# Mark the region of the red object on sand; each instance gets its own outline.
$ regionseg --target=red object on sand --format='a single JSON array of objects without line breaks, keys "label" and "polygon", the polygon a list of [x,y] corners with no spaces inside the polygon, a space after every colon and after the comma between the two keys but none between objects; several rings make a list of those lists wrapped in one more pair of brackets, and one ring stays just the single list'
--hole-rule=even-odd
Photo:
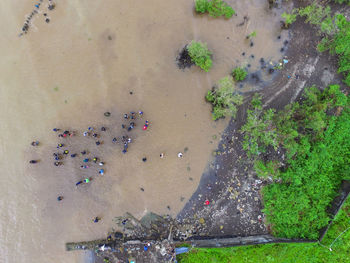
[{"label": "red object on sand", "polygon": [[63,134],[63,137],[66,137],[67,135],[68,134]]},{"label": "red object on sand", "polygon": [[205,205],[209,205],[210,204],[209,200],[206,200],[205,203]]},{"label": "red object on sand", "polygon": [[143,126],[143,130],[147,130],[148,127],[145,125]]}]

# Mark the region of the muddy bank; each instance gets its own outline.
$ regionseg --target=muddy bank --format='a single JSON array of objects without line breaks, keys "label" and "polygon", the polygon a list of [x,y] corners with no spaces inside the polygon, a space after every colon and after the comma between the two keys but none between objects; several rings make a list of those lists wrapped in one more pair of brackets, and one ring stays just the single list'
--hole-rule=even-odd
[{"label": "muddy bank", "polygon": [[[251,164],[241,147],[242,135],[239,131],[240,127],[245,123],[245,115],[248,104],[247,102],[239,108],[236,121],[231,121],[221,139],[218,149],[215,153],[216,157],[214,162],[210,165],[208,171],[203,174],[198,188],[184,208],[178,215],[179,220],[195,225],[201,217],[205,220],[200,235],[216,237],[229,235],[238,236],[260,235],[269,233],[269,229],[264,222],[264,216],[261,210],[263,206],[260,191],[261,187],[270,181],[263,181],[256,177]],[[315,32],[315,28],[304,23],[301,18],[290,27],[291,39],[288,44],[288,48],[285,55],[288,61],[281,70],[277,70],[277,76],[271,84],[263,87],[258,91],[263,95],[264,107],[280,109],[291,102],[299,99],[305,87],[313,85],[323,88],[330,84],[338,84],[343,87],[341,75],[337,74],[337,59],[327,53],[318,53],[316,47],[321,38]],[[205,205],[206,200],[210,201],[210,205]],[[298,6],[299,2],[295,0],[295,5]],[[250,100],[248,95],[246,101]]]}]

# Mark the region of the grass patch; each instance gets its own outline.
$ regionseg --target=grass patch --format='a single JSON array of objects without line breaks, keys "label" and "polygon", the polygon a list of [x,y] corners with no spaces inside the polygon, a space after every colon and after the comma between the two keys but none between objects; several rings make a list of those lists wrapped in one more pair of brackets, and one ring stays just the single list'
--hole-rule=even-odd
[{"label": "grass patch", "polygon": [[[342,209],[338,214],[326,235],[321,245],[317,243],[293,244],[272,244],[248,246],[228,248],[198,249],[191,250],[191,252],[176,256],[179,263],[211,263],[215,262],[226,263],[286,263],[348,263],[350,260],[350,229],[342,235],[334,242],[334,241],[343,231],[350,227],[350,200],[349,197]],[[328,250],[331,245],[332,251]]]}]

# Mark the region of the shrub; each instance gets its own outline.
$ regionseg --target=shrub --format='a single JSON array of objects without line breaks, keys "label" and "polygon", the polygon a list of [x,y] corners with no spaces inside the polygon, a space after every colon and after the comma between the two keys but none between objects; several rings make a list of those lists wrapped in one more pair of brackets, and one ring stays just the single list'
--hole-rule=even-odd
[{"label": "shrub", "polygon": [[208,8],[208,1],[206,0],[195,0],[195,6],[196,12],[200,13],[204,13],[207,12]]},{"label": "shrub", "polygon": [[206,44],[204,43],[192,41],[190,45],[187,46],[188,51],[191,58],[194,63],[201,68],[207,72],[209,71],[212,65],[211,54],[212,54],[208,49]]},{"label": "shrub", "polygon": [[296,21],[297,16],[298,15],[293,12],[289,14],[285,12],[280,16],[285,19],[284,24],[285,22],[286,27],[290,27],[288,26],[290,25],[294,22]]},{"label": "shrub", "polygon": [[234,83],[232,77],[228,76],[221,79],[216,87],[213,88],[213,90],[209,91],[205,97],[207,101],[212,103],[213,109],[212,116],[214,121],[222,117],[229,116],[235,118],[237,110],[237,106],[241,105],[243,102],[242,96],[238,94],[235,90]]},{"label": "shrub", "polygon": [[262,110],[261,95],[255,94],[251,103],[252,104],[251,108],[247,110],[247,119],[245,125],[242,126],[241,131],[244,135],[243,144],[243,148],[247,153],[249,157],[256,157],[261,153],[266,151],[267,146],[271,145],[275,148],[277,148],[277,138],[276,129],[272,121],[275,113],[275,111],[271,109],[265,112]]},{"label": "shrub", "polygon": [[254,31],[245,37],[248,39],[251,39],[255,37],[256,37],[257,34],[256,31]]},{"label": "shrub", "polygon": [[232,75],[236,82],[237,81],[243,81],[246,77],[248,73],[247,72],[245,69],[238,67],[236,67],[236,68],[232,70]]},{"label": "shrub", "polygon": [[322,6],[315,2],[314,3],[304,8],[299,8],[297,13],[301,16],[306,18],[304,22],[309,23],[315,25],[320,26],[323,20],[330,17],[330,13],[331,11],[329,6],[325,7]]},{"label": "shrub", "polygon": [[226,4],[223,9],[223,15],[226,16],[224,17],[228,19],[230,18],[235,14],[235,10],[230,6]]},{"label": "shrub", "polygon": [[203,13],[208,12],[210,16],[215,17],[223,16],[226,18],[231,18],[235,13],[235,12],[232,7],[228,5],[228,4],[221,0],[210,0],[212,1],[204,0],[195,0],[195,6],[196,12]]},{"label": "shrub", "polygon": [[214,17],[225,16],[225,18],[231,18],[235,12],[232,8],[232,7],[228,5],[228,4],[221,0],[212,0],[208,2],[208,11],[210,16]]}]

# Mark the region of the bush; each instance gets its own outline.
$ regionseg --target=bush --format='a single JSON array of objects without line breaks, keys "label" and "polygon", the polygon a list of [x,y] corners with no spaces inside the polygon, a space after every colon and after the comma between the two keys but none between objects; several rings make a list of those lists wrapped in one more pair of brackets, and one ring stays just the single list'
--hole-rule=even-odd
[{"label": "bush", "polygon": [[211,54],[212,54],[208,49],[206,44],[199,42],[192,41],[190,45],[187,46],[188,51],[191,58],[194,63],[201,68],[207,72],[209,71],[212,65]]},{"label": "bush", "polygon": [[245,37],[247,38],[245,39],[251,39],[255,37],[256,37],[257,33],[258,32],[254,31]]},{"label": "bush", "polygon": [[[262,110],[260,97],[256,96],[252,102],[252,108],[248,112],[247,122],[242,128],[244,135],[243,147],[247,152],[249,156],[255,156],[254,168],[259,176],[274,176],[279,178],[281,182],[271,184],[263,188],[264,211],[275,235],[280,237],[317,239],[319,230],[327,224],[330,218],[326,210],[336,195],[341,180],[349,178],[350,154],[350,104],[348,99],[339,89],[339,85],[332,85],[322,92],[315,87],[308,88],[304,94],[304,99],[301,104],[295,103],[289,105],[283,110],[272,115],[270,110]],[[258,155],[268,146],[275,148],[280,147],[285,149],[287,157],[285,161],[286,165],[283,170],[279,170],[278,160],[271,159],[266,163]]]},{"label": "bush", "polygon": [[221,0],[210,0],[212,1],[204,0],[195,0],[195,6],[196,12],[203,13],[208,12],[210,16],[215,17],[223,16],[226,18],[231,18],[235,13],[235,12],[232,7],[228,5],[228,4]]},{"label": "bush", "polygon": [[232,75],[236,82],[237,81],[243,81],[246,77],[248,73],[247,72],[245,69],[238,67],[236,67],[236,68],[232,70]]},{"label": "bush", "polygon": [[315,25],[320,26],[323,20],[330,17],[330,15],[331,11],[329,6],[325,7],[321,6],[315,2],[314,3],[304,8],[299,8],[297,13],[301,16],[306,18],[304,22],[309,23]]},{"label": "bush", "polygon": [[207,101],[212,103],[213,109],[212,116],[214,120],[228,116],[235,118],[237,110],[237,106],[241,105],[243,103],[243,99],[241,95],[237,94],[235,91],[234,83],[232,77],[228,76],[223,78],[219,81],[218,86],[213,88],[213,90],[209,91],[205,97]]},{"label": "bush", "polygon": [[284,24],[285,22],[286,27],[290,27],[288,26],[290,25],[294,22],[296,21],[297,16],[298,15],[293,12],[290,14],[289,14],[285,12],[280,16],[285,19]]},{"label": "bush", "polygon": [[204,13],[207,12],[208,8],[208,1],[206,0],[195,0],[195,6],[196,12],[200,13]]},{"label": "bush", "polygon": [[242,126],[241,131],[244,135],[243,144],[243,148],[247,153],[249,157],[255,157],[266,151],[267,146],[271,145],[275,148],[277,148],[277,137],[275,125],[273,123],[273,119],[275,112],[273,109],[271,109],[265,112],[262,110],[261,96],[256,93],[252,101],[252,106],[247,112],[247,119],[245,125]]}]

